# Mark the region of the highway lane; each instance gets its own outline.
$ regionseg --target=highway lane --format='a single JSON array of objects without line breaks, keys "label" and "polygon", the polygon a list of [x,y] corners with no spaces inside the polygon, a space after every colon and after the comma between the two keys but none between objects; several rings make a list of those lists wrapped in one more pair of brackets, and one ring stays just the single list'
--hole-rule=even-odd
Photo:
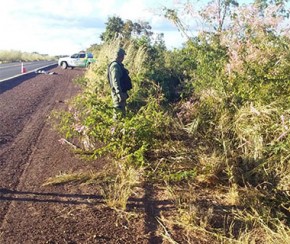
[{"label": "highway lane", "polygon": [[[22,68],[21,70],[22,64],[21,62],[15,62],[13,63],[0,64],[0,82],[2,81],[22,74]],[[57,64],[57,61],[35,61],[31,62],[23,62],[23,66],[26,70],[26,73],[35,71],[36,70],[52,65]]]}]

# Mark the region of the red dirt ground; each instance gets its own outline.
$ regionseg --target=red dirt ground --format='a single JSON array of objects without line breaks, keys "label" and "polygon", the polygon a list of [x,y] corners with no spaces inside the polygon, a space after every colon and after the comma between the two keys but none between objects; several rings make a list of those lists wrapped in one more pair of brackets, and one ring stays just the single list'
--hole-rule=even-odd
[{"label": "red dirt ground", "polygon": [[75,156],[68,146],[59,143],[60,135],[53,130],[47,119],[53,109],[66,108],[65,101],[78,93],[80,89],[72,82],[73,78],[83,74],[84,70],[80,69],[68,70],[63,70],[58,67],[53,69],[54,75],[38,74],[28,79],[18,78],[6,83],[0,83],[0,243],[6,244],[25,243],[150,243],[165,243],[158,234],[158,224],[155,218],[161,210],[170,207],[170,202],[152,201],[153,195],[148,185],[144,191],[144,197],[130,199],[129,204],[133,207],[136,217],[126,222],[126,218],[121,218],[117,212],[106,207],[101,197],[93,186],[71,184],[59,186],[43,186],[44,180],[64,172],[77,172],[89,168],[95,170],[103,166],[102,159],[88,164]]}]

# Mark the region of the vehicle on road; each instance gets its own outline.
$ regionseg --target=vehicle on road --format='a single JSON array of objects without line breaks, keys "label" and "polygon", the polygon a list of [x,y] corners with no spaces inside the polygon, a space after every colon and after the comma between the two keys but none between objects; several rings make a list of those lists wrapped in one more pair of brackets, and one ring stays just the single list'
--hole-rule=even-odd
[{"label": "vehicle on road", "polygon": [[97,61],[94,58],[92,53],[88,52],[78,52],[80,53],[76,53],[68,57],[64,57],[60,58],[59,57],[58,64],[62,69],[72,68],[73,69],[75,67],[88,67],[93,63]]}]

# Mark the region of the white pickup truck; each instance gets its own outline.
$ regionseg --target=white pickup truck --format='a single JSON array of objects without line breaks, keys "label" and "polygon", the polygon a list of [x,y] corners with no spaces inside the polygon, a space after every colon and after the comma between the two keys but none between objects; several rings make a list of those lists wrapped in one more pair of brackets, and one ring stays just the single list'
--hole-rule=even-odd
[{"label": "white pickup truck", "polygon": [[68,67],[72,68],[77,67],[88,67],[97,60],[94,59],[94,58],[92,53],[88,52],[79,52],[81,53],[76,53],[68,57],[64,57],[60,58],[59,57],[58,64],[62,69],[67,69]]}]

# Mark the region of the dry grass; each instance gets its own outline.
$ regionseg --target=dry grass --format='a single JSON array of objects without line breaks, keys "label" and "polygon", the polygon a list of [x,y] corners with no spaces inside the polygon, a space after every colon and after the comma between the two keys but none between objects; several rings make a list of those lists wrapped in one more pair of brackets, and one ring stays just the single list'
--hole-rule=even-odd
[{"label": "dry grass", "polygon": [[95,178],[96,177],[94,173],[90,172],[82,172],[80,173],[60,173],[60,174],[53,177],[48,178],[43,184],[43,186],[54,185],[58,185],[63,184],[76,182],[80,183],[84,183]]},{"label": "dry grass", "polygon": [[141,168],[136,169],[130,166],[126,166],[123,162],[119,163],[115,163],[115,172],[116,174],[112,181],[101,184],[102,194],[104,196],[106,204],[113,209],[126,210],[126,208],[129,197],[133,195],[135,191],[133,190],[141,183],[142,179],[143,169]]},{"label": "dry grass", "polygon": [[[276,219],[269,218],[267,223],[263,220],[258,212],[254,210],[250,211],[236,211],[236,217],[242,221],[248,224],[248,226],[253,226],[247,228],[239,234],[239,236],[236,240],[232,240],[231,243],[260,243],[275,244],[277,243],[286,244],[290,243],[290,230],[289,226],[285,223],[275,218]],[[271,227],[269,227],[269,222],[270,224]]]},{"label": "dry grass", "polygon": [[124,162],[118,162],[120,163],[115,163],[109,167],[109,166],[98,172],[91,172],[69,173],[61,173],[53,177],[47,179],[43,184],[43,186],[56,185],[71,183],[86,184],[93,184],[100,189],[100,192],[103,196],[106,204],[113,209],[124,211],[126,208],[129,197],[135,193],[134,189],[141,183],[143,175],[143,169],[141,168],[136,169],[130,166],[126,166]]},{"label": "dry grass", "polygon": [[46,55],[44,55],[36,53],[28,53],[15,50],[0,50],[0,62],[8,62],[27,61],[31,61],[50,60],[57,60],[55,59],[57,58]]}]

